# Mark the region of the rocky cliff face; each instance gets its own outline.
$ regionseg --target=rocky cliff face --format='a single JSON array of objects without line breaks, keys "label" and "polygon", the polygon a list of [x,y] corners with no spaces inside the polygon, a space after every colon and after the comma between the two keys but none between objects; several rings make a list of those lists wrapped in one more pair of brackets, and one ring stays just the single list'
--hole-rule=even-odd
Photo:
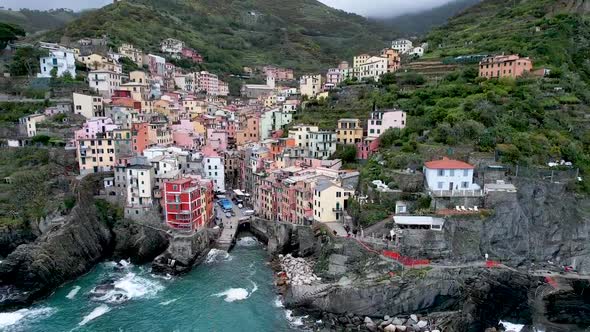
[{"label": "rocky cliff face", "polygon": [[126,220],[118,222],[113,228],[114,238],[114,248],[113,257],[116,259],[126,259],[131,258],[132,263],[141,264],[150,262],[157,256],[166,250],[169,244],[168,236],[163,232],[153,228],[142,226],[136,223]]},{"label": "rocky cliff face", "polygon": [[0,229],[0,256],[5,257],[9,254],[20,245],[33,242],[36,237],[31,231],[31,230],[25,227],[12,226],[8,226]]},{"label": "rocky cliff face", "polygon": [[453,217],[447,219],[443,232],[431,231],[406,231],[402,240],[402,252],[407,256],[442,260],[465,261],[481,261],[487,253],[491,259],[514,265],[552,261],[557,263],[573,265],[582,272],[590,272],[590,200],[585,197],[580,197],[566,190],[564,185],[527,181],[517,182],[518,194],[514,196],[495,201],[489,206],[493,211],[491,216]]},{"label": "rocky cliff face", "polygon": [[79,197],[79,204],[75,207],[64,225],[41,236],[34,243],[21,245],[8,255],[0,266],[0,307],[19,306],[29,304],[34,300],[51,292],[54,288],[67,281],[84,274],[98,262],[110,253],[112,238],[111,230],[107,224],[99,220],[92,198],[94,182],[90,179],[81,185]]},{"label": "rocky cliff face", "polygon": [[[87,272],[98,262],[110,257],[130,259],[139,263],[149,261],[166,248],[167,240],[164,234],[124,220],[113,220],[112,216],[103,215],[105,211],[98,211],[93,198],[102,180],[100,175],[86,177],[77,187],[78,203],[64,221],[63,225],[56,225],[30,243],[21,245],[7,255],[0,265],[0,308],[25,306],[37,299],[50,293],[54,288]],[[21,239],[10,234],[6,239]],[[11,250],[9,246],[3,247],[7,251]]]}]

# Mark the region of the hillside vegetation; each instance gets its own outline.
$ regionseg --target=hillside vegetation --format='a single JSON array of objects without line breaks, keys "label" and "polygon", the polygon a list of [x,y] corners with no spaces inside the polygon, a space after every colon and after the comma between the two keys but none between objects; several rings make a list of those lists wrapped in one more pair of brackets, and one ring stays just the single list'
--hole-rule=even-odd
[{"label": "hillside vegetation", "polygon": [[[430,33],[429,42],[433,45],[442,44],[429,56],[514,52],[533,57],[537,66],[548,66],[553,72],[546,78],[527,76],[517,79],[486,80],[478,77],[477,65],[462,66],[447,75],[441,80],[426,82],[418,79],[408,80],[405,74],[385,75],[379,83],[347,87],[303,112],[298,118],[306,121],[319,123],[326,127],[324,118],[335,119],[352,115],[351,110],[365,118],[375,101],[379,108],[397,107],[408,112],[408,124],[405,130],[391,130],[382,136],[381,152],[361,171],[365,178],[387,180],[387,170],[421,165],[427,159],[459,151],[487,152],[498,155],[499,160],[508,164],[546,168],[549,162],[564,160],[574,163],[573,175],[578,167],[583,181],[576,183],[578,189],[590,193],[590,91],[588,87],[590,68],[590,27],[587,13],[567,5],[567,1],[514,1],[486,0],[453,19],[447,25]],[[360,89],[356,101],[351,104],[345,97]],[[342,109],[343,102],[349,106]]]},{"label": "hillside vegetation", "polygon": [[315,70],[335,65],[339,60],[348,58],[358,52],[383,48],[394,37],[390,30],[356,15],[350,14],[328,7],[314,0],[277,1],[273,0],[130,0],[107,6],[88,14],[47,36],[50,39],[57,40],[63,35],[76,38],[97,36],[107,34],[113,41],[114,46],[124,42],[130,42],[149,52],[157,51],[161,40],[170,37],[179,39],[204,54],[208,70],[236,73],[241,72],[242,66],[252,65],[273,64],[304,70]]}]

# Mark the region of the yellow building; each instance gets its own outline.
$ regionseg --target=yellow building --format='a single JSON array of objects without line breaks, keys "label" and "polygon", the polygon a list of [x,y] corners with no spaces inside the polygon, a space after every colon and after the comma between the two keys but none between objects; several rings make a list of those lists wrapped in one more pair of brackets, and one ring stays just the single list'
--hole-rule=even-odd
[{"label": "yellow building", "polygon": [[342,222],[344,215],[344,211],[348,205],[348,200],[354,195],[354,191],[345,189],[329,180],[325,180],[323,181],[319,181],[315,184],[313,199],[313,217],[315,222]]},{"label": "yellow building", "polygon": [[273,94],[265,98],[264,103],[265,107],[272,107],[276,105],[277,103],[277,96]]},{"label": "yellow building", "polygon": [[352,144],[361,143],[363,136],[363,130],[361,120],[357,119],[339,119],[337,126],[337,144]]},{"label": "yellow building", "polygon": [[75,54],[75,59],[84,64],[88,69],[93,70],[105,70],[110,71],[121,74],[122,72],[122,66],[113,60],[101,55],[97,54],[91,54],[87,56],[80,56],[79,54]]},{"label": "yellow building", "polygon": [[307,75],[300,78],[300,92],[301,96],[306,96],[310,98],[314,98],[317,94],[321,92],[322,84],[322,75]]},{"label": "yellow building", "polygon": [[103,134],[99,135],[94,138],[81,138],[77,139],[77,155],[79,164],[80,174],[83,175],[101,172],[107,172],[112,171],[115,164],[115,149],[113,131],[108,131]]}]

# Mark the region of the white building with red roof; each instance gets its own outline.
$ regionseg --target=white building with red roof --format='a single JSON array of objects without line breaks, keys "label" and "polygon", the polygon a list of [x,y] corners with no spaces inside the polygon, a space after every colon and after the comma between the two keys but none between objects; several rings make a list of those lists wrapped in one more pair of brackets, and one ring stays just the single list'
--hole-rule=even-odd
[{"label": "white building with red roof", "polygon": [[462,161],[449,159],[445,157],[444,159],[426,162],[424,166],[424,172],[428,188],[433,191],[455,191],[480,190],[480,186],[473,182],[474,166]]}]

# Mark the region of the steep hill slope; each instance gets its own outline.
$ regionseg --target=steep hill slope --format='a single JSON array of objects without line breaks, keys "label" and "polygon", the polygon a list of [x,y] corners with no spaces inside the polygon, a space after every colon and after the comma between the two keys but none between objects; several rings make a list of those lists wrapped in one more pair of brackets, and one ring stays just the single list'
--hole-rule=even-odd
[{"label": "steep hill slope", "polygon": [[435,54],[442,56],[482,53],[517,53],[534,58],[537,66],[545,65],[560,68],[564,66],[574,72],[580,73],[585,80],[590,81],[590,4],[589,0],[487,0],[471,8],[449,21],[447,25],[433,31],[428,38]]},{"label": "steep hill slope", "polygon": [[416,13],[403,15],[383,20],[385,24],[394,28],[398,31],[408,36],[425,34],[433,28],[444,24],[452,17],[472,6],[482,1],[483,0],[455,0],[438,7]]},{"label": "steep hill slope", "polygon": [[49,35],[56,40],[62,35],[73,37],[85,37],[108,34],[115,43],[130,42],[148,51],[155,51],[162,39],[169,37],[181,39],[205,55],[208,69],[238,73],[243,65],[264,64],[277,64],[305,70],[311,70],[330,65],[357,52],[383,47],[393,36],[381,26],[364,18],[328,7],[315,0],[276,1],[272,0],[129,0],[108,6],[86,15]]},{"label": "steep hill slope", "polygon": [[0,22],[15,24],[23,28],[28,33],[34,33],[42,31],[47,31],[59,28],[64,26],[68,23],[80,17],[81,13],[74,12],[66,9],[57,9],[46,11],[32,10],[24,9],[19,11],[0,10]]}]

